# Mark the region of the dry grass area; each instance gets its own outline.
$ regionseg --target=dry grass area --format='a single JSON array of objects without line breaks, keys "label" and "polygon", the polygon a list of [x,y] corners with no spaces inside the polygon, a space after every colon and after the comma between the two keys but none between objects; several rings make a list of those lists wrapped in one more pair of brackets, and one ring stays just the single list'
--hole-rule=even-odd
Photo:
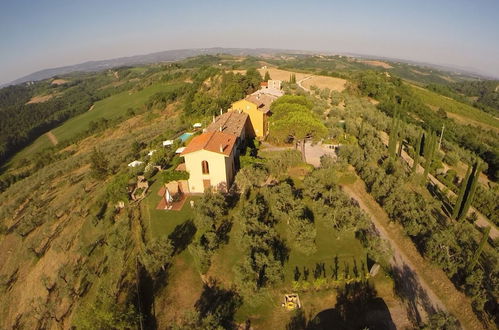
[{"label": "dry grass area", "polygon": [[425,73],[414,69],[410,69],[410,71],[412,71],[414,73],[421,75],[430,75],[430,73]]},{"label": "dry grass area", "polygon": [[[195,270],[192,264],[187,264],[185,260],[180,255],[174,262],[168,281],[169,282],[163,293],[158,294],[155,303],[156,316],[158,329],[167,329],[174,322],[178,323],[185,315],[187,311],[194,310],[194,305],[201,295],[203,287],[203,283],[200,276]],[[190,252],[186,251],[184,254]]]},{"label": "dry grass area", "polygon": [[69,81],[62,79],[55,79],[50,83],[53,85],[61,85],[66,83]]},{"label": "dry grass area", "polygon": [[[303,81],[302,84],[305,88],[310,89],[311,86],[315,86],[321,89],[328,88],[335,91],[342,92],[345,88],[347,80],[333,77],[321,76],[313,76],[309,79]],[[298,81],[298,75],[297,78]]]},{"label": "dry grass area", "polygon": [[374,60],[360,60],[359,62],[369,65],[373,66],[380,67],[387,69],[389,69],[393,68],[391,65],[385,62]]},{"label": "dry grass area", "polygon": [[271,79],[276,80],[289,81],[291,75],[294,74],[296,75],[296,79],[297,81],[307,77],[311,75],[309,74],[290,71],[278,69],[276,68],[269,67],[265,69],[258,69],[258,70],[263,77],[267,71],[269,72]]},{"label": "dry grass area", "polygon": [[43,95],[35,96],[29,100],[26,104],[30,104],[41,103],[45,102],[51,99],[56,95],[54,94],[49,94],[47,95]]}]

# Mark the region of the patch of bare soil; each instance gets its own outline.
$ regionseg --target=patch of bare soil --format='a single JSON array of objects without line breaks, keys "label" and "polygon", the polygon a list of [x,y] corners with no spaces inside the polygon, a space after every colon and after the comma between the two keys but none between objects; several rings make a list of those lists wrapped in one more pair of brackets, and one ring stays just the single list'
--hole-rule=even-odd
[{"label": "patch of bare soil", "polygon": [[387,69],[389,69],[393,68],[391,65],[385,62],[374,60],[360,60],[359,62],[369,65],[373,66],[380,67]]},{"label": "patch of bare soil", "polygon": [[50,131],[46,133],[46,135],[49,139],[52,144],[53,146],[54,144],[54,146],[58,144],[58,140],[56,136]]},{"label": "patch of bare soil", "polygon": [[66,83],[69,81],[62,79],[55,79],[50,83],[53,85],[61,85]]},{"label": "patch of bare soil", "polygon": [[35,96],[29,100],[26,104],[30,104],[41,103],[45,102],[51,99],[56,95],[52,94],[49,94],[47,95],[43,95]]}]

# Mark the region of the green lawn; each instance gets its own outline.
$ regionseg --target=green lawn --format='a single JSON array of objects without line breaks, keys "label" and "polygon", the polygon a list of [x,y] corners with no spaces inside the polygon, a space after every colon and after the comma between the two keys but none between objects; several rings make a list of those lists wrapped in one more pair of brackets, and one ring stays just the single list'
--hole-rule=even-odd
[{"label": "green lawn", "polygon": [[[308,256],[291,248],[288,261],[285,266],[285,284],[289,285],[294,279],[296,266],[298,269],[303,279],[304,267],[309,271],[308,277],[309,281],[313,278],[315,267],[320,263],[325,263],[326,276],[330,277],[332,274],[332,269],[336,256],[338,259],[338,264],[339,272],[343,272],[347,267],[351,276],[353,273],[353,269],[356,263],[359,270],[362,269],[362,264],[366,264],[366,254],[361,244],[355,237],[353,232],[340,233],[320,222],[316,223],[317,233],[316,239],[317,251],[312,255]],[[285,224],[280,224],[279,232],[286,231]]]},{"label": "green lawn", "polygon": [[176,226],[181,224],[186,221],[193,218],[193,210],[190,206],[190,201],[199,199],[201,197],[195,196],[190,196],[186,201],[181,211],[157,210],[156,207],[162,197],[157,195],[157,193],[161,186],[160,180],[156,180],[149,189],[147,197],[141,201],[141,208],[144,219],[147,226],[150,237],[158,237],[164,235],[168,235],[173,231]]},{"label": "green lawn", "polygon": [[499,129],[499,120],[491,115],[469,105],[462,103],[450,98],[446,97],[425,89],[414,87],[412,89],[414,93],[420,97],[424,103],[440,108],[452,113],[475,120],[488,126],[492,126]]}]

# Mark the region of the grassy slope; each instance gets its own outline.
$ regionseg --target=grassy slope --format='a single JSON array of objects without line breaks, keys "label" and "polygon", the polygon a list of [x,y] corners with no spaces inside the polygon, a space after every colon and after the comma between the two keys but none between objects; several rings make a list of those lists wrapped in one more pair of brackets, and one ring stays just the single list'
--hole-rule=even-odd
[{"label": "grassy slope", "polygon": [[489,127],[493,127],[499,130],[499,120],[492,116],[476,108],[430,91],[422,88],[414,87],[413,88],[414,93],[420,97],[425,103],[435,107],[441,108],[448,112],[467,118]]},{"label": "grassy slope", "polygon": [[[60,142],[70,139],[81,133],[85,132],[88,128],[91,121],[96,121],[100,119],[115,119],[126,114],[127,109],[132,108],[137,108],[143,106],[149,97],[165,88],[169,84],[159,83],[150,86],[138,92],[131,93],[127,91],[117,94],[102,100],[95,103],[93,109],[75,117],[67,121],[60,126],[52,130],[52,132]],[[19,160],[39,151],[43,149],[51,146],[51,142],[46,135],[42,135],[29,146],[17,154],[11,161]]]}]

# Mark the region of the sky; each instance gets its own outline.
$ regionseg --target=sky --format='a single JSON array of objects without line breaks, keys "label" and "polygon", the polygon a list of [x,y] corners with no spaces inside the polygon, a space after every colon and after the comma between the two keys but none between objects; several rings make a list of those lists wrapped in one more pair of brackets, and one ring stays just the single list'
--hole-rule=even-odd
[{"label": "sky", "polygon": [[406,59],[470,69],[499,78],[499,0],[328,0],[286,0],[253,0],[249,1],[193,0],[162,1],[96,0],[0,0],[0,85],[41,69],[76,64],[91,60],[99,60],[183,48],[233,47],[250,48],[274,48],[351,53]]}]

